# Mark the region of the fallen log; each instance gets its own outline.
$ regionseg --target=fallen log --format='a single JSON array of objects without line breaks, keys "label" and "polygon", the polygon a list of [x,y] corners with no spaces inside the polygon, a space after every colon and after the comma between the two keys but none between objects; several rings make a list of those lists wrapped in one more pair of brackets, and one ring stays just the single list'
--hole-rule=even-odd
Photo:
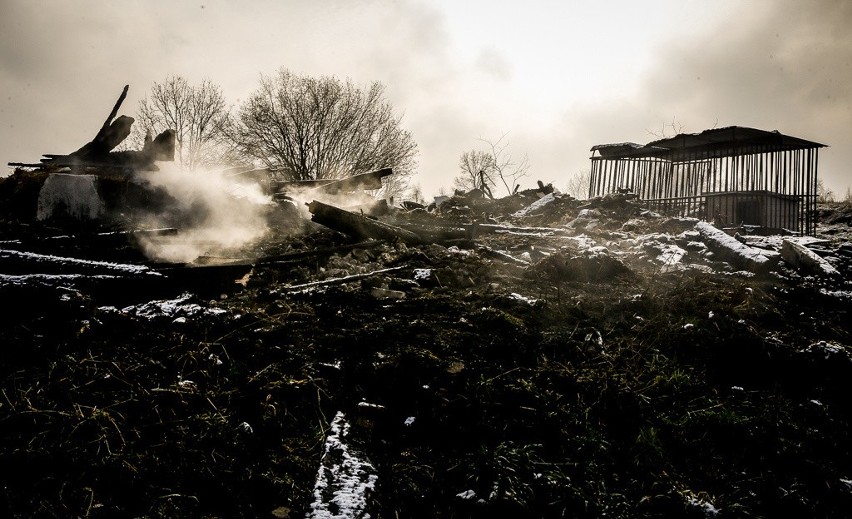
[{"label": "fallen log", "polygon": [[417,245],[425,243],[423,239],[413,232],[378,221],[359,214],[354,213],[314,200],[307,205],[312,215],[312,221],[361,240],[371,239],[386,240],[397,240],[409,245]]},{"label": "fallen log", "polygon": [[788,239],[782,239],[781,256],[785,261],[795,268],[812,272],[818,275],[833,277],[841,275],[836,269],[823,258],[804,246]]},{"label": "fallen log", "polygon": [[695,228],[700,234],[708,247],[733,263],[750,271],[761,272],[768,270],[770,266],[770,259],[766,251],[745,245],[723,231],[706,222],[700,221],[696,223]]}]

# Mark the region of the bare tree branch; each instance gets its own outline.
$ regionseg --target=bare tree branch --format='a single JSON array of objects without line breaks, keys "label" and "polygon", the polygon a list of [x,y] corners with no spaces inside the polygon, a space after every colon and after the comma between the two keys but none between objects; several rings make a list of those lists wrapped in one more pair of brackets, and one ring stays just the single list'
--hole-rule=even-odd
[{"label": "bare tree branch", "polygon": [[493,170],[496,178],[500,180],[509,195],[513,194],[517,187],[517,180],[528,175],[529,165],[528,157],[525,153],[517,162],[508,151],[509,143],[507,139],[508,131],[499,138],[495,141],[482,138],[477,139],[489,146],[493,160]]},{"label": "bare tree branch", "polygon": [[273,77],[262,77],[258,88],[240,108],[236,117],[233,140],[241,152],[262,162],[270,168],[288,170],[292,180],[332,179],[346,177],[386,167],[393,167],[395,175],[386,178],[381,194],[387,196],[404,192],[416,166],[417,147],[410,133],[401,128],[401,118],[384,98],[384,87],[379,83],[373,83],[366,90],[358,87],[348,80],[344,82],[334,77],[319,77],[299,76],[283,68]]},{"label": "bare tree branch", "polygon": [[138,117],[139,123],[135,128],[134,142],[138,143],[147,132],[157,134],[166,129],[175,130],[176,152],[176,159],[182,168],[193,170],[201,166],[210,166],[222,162],[224,157],[229,156],[225,137],[229,114],[220,88],[207,80],[197,85],[191,85],[182,76],[169,76],[161,83],[154,83],[149,96],[139,102]]},{"label": "bare tree branch", "polygon": [[462,154],[459,160],[459,167],[462,173],[454,179],[455,188],[467,191],[474,189],[479,189],[490,195],[495,184],[493,178],[496,171],[494,157],[490,153],[478,150],[471,150]]}]

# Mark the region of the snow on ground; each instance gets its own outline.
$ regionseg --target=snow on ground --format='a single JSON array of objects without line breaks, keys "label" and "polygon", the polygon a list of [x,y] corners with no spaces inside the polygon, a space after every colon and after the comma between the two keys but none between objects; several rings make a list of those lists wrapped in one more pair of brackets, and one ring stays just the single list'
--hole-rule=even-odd
[{"label": "snow on ground", "polygon": [[0,259],[6,259],[25,262],[29,265],[48,264],[58,264],[81,267],[98,268],[118,274],[135,275],[151,275],[160,276],[160,274],[151,270],[144,265],[126,264],[64,257],[11,250],[0,250]]},{"label": "snow on ground", "polygon": [[528,206],[517,211],[510,216],[518,218],[524,217],[547,205],[555,200],[555,196],[554,193],[549,193],[538,200],[534,202]]},{"label": "snow on ground", "polygon": [[841,299],[852,301],[852,290],[829,290],[821,287],[820,291],[823,295],[827,295]]},{"label": "snow on ground", "polygon": [[41,283],[47,285],[55,285],[61,283],[77,281],[83,279],[95,279],[102,280],[117,279],[116,276],[104,275],[61,274],[30,274],[16,275],[0,274],[0,287],[7,286],[30,286],[34,283]]},{"label": "snow on ground", "polygon": [[526,303],[532,306],[536,305],[539,299],[531,298],[514,292],[509,294],[510,298],[518,301]]},{"label": "snow on ground", "polygon": [[[203,316],[214,316],[226,313],[225,309],[208,307],[190,302],[195,296],[189,293],[185,293],[175,299],[169,300],[155,300],[139,305],[133,305],[125,307],[120,310],[122,314],[134,316],[151,320],[159,318],[163,318],[180,319],[184,322],[188,318]],[[112,307],[101,307],[100,310],[107,312],[115,312],[120,311]]]},{"label": "snow on ground", "polygon": [[325,445],[323,459],[318,471],[313,493],[314,499],[310,506],[309,519],[365,519],[371,517],[366,511],[366,495],[375,488],[377,478],[376,471],[370,462],[365,460],[362,455],[346,444],[345,440],[349,433],[349,425],[342,412],[338,412],[332,421]]}]

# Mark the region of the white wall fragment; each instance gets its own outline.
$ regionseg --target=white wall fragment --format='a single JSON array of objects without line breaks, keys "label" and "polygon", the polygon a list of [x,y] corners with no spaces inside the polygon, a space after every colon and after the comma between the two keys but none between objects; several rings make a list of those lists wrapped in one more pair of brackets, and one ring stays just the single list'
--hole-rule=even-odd
[{"label": "white wall fragment", "polygon": [[104,211],[104,205],[99,196],[96,185],[97,178],[93,175],[82,175],[55,173],[48,176],[40,190],[37,205],[37,220],[44,220],[54,217],[70,217],[80,221],[93,220],[101,216]]}]

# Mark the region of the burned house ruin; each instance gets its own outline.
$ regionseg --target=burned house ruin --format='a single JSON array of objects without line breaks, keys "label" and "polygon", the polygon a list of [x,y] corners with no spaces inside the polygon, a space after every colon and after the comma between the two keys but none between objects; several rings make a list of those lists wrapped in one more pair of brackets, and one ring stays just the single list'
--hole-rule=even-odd
[{"label": "burned house ruin", "polygon": [[595,197],[619,190],[632,192],[654,210],[670,215],[690,216],[713,222],[722,227],[752,226],[814,235],[815,224],[812,214],[816,206],[818,150],[826,145],[770,131],[733,126],[708,130],[695,134],[681,134],[642,145],[633,143],[600,144],[592,147],[589,197]]}]

